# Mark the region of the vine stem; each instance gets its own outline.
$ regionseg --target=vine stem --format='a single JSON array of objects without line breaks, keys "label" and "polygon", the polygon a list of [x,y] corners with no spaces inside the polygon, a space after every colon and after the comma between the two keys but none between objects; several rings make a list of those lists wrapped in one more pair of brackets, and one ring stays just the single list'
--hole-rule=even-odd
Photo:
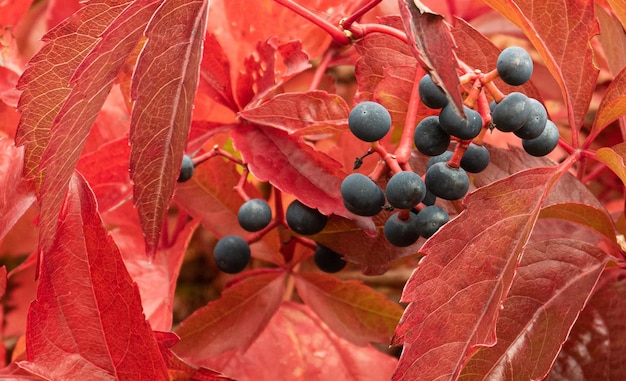
[{"label": "vine stem", "polygon": [[378,24],[358,24],[354,23],[350,28],[345,28],[353,34],[353,39],[357,39],[361,38],[367,34],[372,33],[383,33],[392,36],[405,43],[409,43],[408,42],[407,34],[395,28],[389,26]]},{"label": "vine stem", "polygon": [[315,72],[308,90],[314,90],[318,88],[332,60],[336,53],[336,49],[332,47],[326,51]]},{"label": "vine stem", "polygon": [[359,20],[364,15],[372,9],[377,5],[383,1],[381,0],[366,0],[361,6],[357,7],[357,10],[351,15],[342,20],[339,24],[345,29],[350,29],[353,23]]},{"label": "vine stem", "polygon": [[399,145],[396,149],[395,154],[397,160],[400,165],[407,163],[411,154],[419,107],[421,104],[419,96],[419,83],[421,79],[425,74],[425,70],[421,66],[417,66],[413,85],[409,100],[409,103],[404,126]]},{"label": "vine stem", "polygon": [[341,30],[333,24],[317,15],[306,8],[290,0],[273,0],[277,3],[285,7],[316,25],[322,29],[330,35],[336,43],[343,46],[351,44],[351,39]]}]

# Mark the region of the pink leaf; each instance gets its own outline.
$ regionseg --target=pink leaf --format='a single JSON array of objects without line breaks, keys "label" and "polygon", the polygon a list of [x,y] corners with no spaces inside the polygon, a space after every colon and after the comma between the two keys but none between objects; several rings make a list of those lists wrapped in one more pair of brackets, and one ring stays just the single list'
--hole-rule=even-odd
[{"label": "pink leaf", "polygon": [[27,361],[18,363],[22,368],[46,378],[65,379],[106,379],[135,380],[139,379],[162,380],[168,379],[164,363],[149,326],[144,318],[138,291],[127,272],[117,248],[104,227],[99,215],[93,194],[82,178],[76,176],[70,184],[70,189],[60,216],[57,237],[48,251],[43,254],[36,300],[32,303],[28,316],[26,337]]}]

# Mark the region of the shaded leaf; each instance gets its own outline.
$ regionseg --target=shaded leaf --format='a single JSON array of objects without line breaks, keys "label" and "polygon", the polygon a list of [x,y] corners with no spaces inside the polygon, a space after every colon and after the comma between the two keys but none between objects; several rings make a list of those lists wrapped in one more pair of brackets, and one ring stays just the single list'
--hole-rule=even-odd
[{"label": "shaded leaf", "polygon": [[424,255],[417,268],[405,286],[401,300],[409,303],[397,328],[393,343],[404,347],[394,378],[454,379],[458,376],[466,359],[481,346],[493,346],[496,342],[495,324],[501,306],[511,285],[520,256],[547,195],[562,174],[558,167],[545,167],[526,170],[481,188],[466,196],[464,201],[466,209],[442,228],[422,246],[420,253]]},{"label": "shaded leaf", "polygon": [[558,203],[550,205],[542,209],[538,218],[556,218],[577,223],[594,230],[602,235],[613,247],[615,254],[619,252],[619,248],[616,241],[615,226],[610,217],[604,209],[600,209],[590,205],[572,202],[567,202],[563,203]]},{"label": "shaded leaf", "polygon": [[217,40],[215,33],[207,33],[204,41],[203,52],[200,69],[200,75],[199,84],[200,92],[206,93],[214,99],[234,111],[238,109],[233,96],[233,90],[231,82],[230,64],[227,55]]},{"label": "shaded leaf", "polygon": [[27,182],[22,179],[22,175],[24,150],[20,148],[16,148],[12,139],[5,137],[0,137],[0,165],[0,242],[35,201],[35,194]]},{"label": "shaded leaf", "polygon": [[152,17],[146,31],[148,40],[139,57],[130,92],[135,102],[132,112],[130,138],[131,143],[130,168],[134,197],[146,239],[146,252],[153,257],[156,252],[167,207],[172,197],[191,121],[192,107],[197,87],[203,40],[205,32],[208,5],[206,0],[196,0],[190,1],[170,0],[164,2]]},{"label": "shaded leaf", "polygon": [[220,299],[211,302],[206,306],[197,310],[189,317],[182,322],[176,332],[182,339],[171,348],[176,354],[196,365],[203,365],[210,364],[214,357],[227,352],[240,351],[245,351],[263,330],[280,305],[284,292],[285,273],[281,271],[267,271],[262,273],[250,274],[243,273],[237,282],[225,289]]},{"label": "shaded leaf", "polygon": [[[521,29],[540,54],[546,66],[559,85],[563,97],[570,121],[572,130],[577,134],[587,112],[599,72],[593,62],[593,51],[590,41],[599,31],[597,19],[595,19],[593,2],[580,2],[574,7],[568,0],[537,0],[521,2],[485,0],[485,3],[504,16]],[[550,8],[550,12],[544,11]]]},{"label": "shaded leaf", "polygon": [[626,4],[625,4],[619,0],[607,0],[613,10],[620,21],[624,29],[626,30]]},{"label": "shaded leaf", "polygon": [[409,42],[414,55],[444,92],[457,113],[463,116],[463,102],[459,88],[460,84],[457,71],[458,65],[454,51],[455,45],[450,29],[443,16],[432,12],[425,7],[419,8],[413,0],[399,0],[400,11]]},{"label": "shaded leaf", "polygon": [[[220,369],[223,373],[240,380],[269,381],[284,379],[299,381],[350,380],[358,381],[373,380],[389,380],[397,361],[395,358],[381,353],[370,346],[358,347],[336,336],[307,306],[284,301],[281,306],[260,336],[244,354],[230,358],[228,364]],[[275,358],[278,354],[280,359]]]},{"label": "shaded leaf", "polygon": [[[626,33],[621,23],[614,13],[610,13],[600,5],[596,4],[595,9],[595,14],[598,18],[601,32],[597,37],[602,46],[602,51],[606,59],[609,70],[615,76],[626,67]],[[626,8],[623,10],[626,12]]]},{"label": "shaded leaf", "polygon": [[604,272],[593,294],[572,329],[547,379],[551,381],[622,380],[625,371],[626,337],[623,333],[626,329],[626,323],[624,319],[626,312],[626,285],[624,269],[612,268]]},{"label": "shaded leaf", "polygon": [[273,128],[243,124],[234,128],[232,136],[235,146],[239,150],[254,176],[261,181],[268,181],[282,191],[293,195],[305,205],[319,209],[322,214],[336,214],[344,216],[351,215],[344,207],[340,192],[340,186],[343,179],[347,174],[341,170],[341,164],[329,156],[305,144],[302,139]]},{"label": "shaded leaf", "polygon": [[313,273],[299,273],[295,275],[296,286],[298,293],[305,303],[339,336],[357,345],[364,345],[370,342],[389,343],[403,310],[398,304],[391,301],[384,295],[357,281],[343,281],[332,275],[317,272]]},{"label": "shaded leaf", "polygon": [[626,143],[621,143],[611,148],[607,147],[602,147],[596,151],[596,158],[605,163],[622,181],[626,186]]},{"label": "shaded leaf", "polygon": [[104,379],[135,380],[140,379],[167,380],[167,373],[156,342],[143,315],[138,290],[126,270],[117,248],[102,224],[92,192],[82,178],[76,176],[70,184],[70,190],[61,213],[57,236],[49,251],[42,256],[40,275],[36,300],[32,303],[28,316],[26,336],[27,361],[18,363],[22,368],[46,378],[65,379]]},{"label": "shaded leaf", "polygon": [[548,372],[571,328],[590,295],[606,264],[608,257],[603,251],[592,245],[574,240],[556,239],[533,243],[526,248],[516,275],[497,321],[497,344],[492,347],[480,349],[467,363],[459,380],[487,380],[542,379]]},{"label": "shaded leaf", "polygon": [[626,69],[623,69],[610,83],[596,113],[594,123],[588,140],[590,144],[598,134],[612,122],[616,120],[620,117],[626,114]]},{"label": "shaded leaf", "polygon": [[259,106],[242,110],[238,115],[250,122],[283,130],[291,134],[296,133],[301,135],[332,132],[338,130],[347,130],[348,107],[343,99],[337,95],[315,90],[304,93],[292,93],[278,94]]}]

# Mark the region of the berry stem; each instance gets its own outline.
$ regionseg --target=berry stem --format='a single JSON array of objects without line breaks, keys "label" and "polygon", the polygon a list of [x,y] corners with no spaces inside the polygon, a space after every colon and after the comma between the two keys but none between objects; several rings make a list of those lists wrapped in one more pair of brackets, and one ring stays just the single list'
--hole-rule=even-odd
[{"label": "berry stem", "polygon": [[376,142],[371,144],[374,151],[378,153],[380,157],[384,160],[385,163],[393,173],[397,173],[403,171],[399,164],[396,156],[392,154],[388,153],[388,151],[378,142]]},{"label": "berry stem", "polygon": [[405,33],[395,28],[389,26],[378,24],[358,24],[354,23],[349,30],[353,35],[353,39],[359,39],[370,33],[383,33],[389,35],[398,39],[404,43],[409,42]]},{"label": "berry stem", "polygon": [[460,163],[462,158],[465,153],[470,142],[469,140],[462,140],[464,141],[459,141],[455,147],[455,149],[452,156],[448,162],[447,165],[452,168],[458,169],[460,167]]},{"label": "berry stem", "polygon": [[426,72],[419,64],[416,68],[415,78],[410,96],[404,127],[399,144],[395,152],[397,160],[400,165],[407,163],[411,154],[413,145],[413,138],[417,122],[417,117],[419,108],[422,103],[420,102],[419,91],[419,82]]},{"label": "berry stem", "polygon": [[475,105],[478,98],[482,91],[482,84],[480,78],[476,78],[464,102],[465,105],[470,108],[474,108],[474,104]]},{"label": "berry stem", "polygon": [[247,165],[243,165],[243,170],[240,178],[238,182],[234,187],[234,189],[240,196],[244,201],[246,201],[250,200],[250,199],[249,195],[245,192],[244,188],[249,172]]},{"label": "berry stem", "polygon": [[491,94],[495,101],[497,103],[501,102],[505,97],[506,95],[500,91],[493,81],[485,82],[483,80],[483,85],[486,90]]},{"label": "berry stem", "polygon": [[341,30],[333,24],[317,15],[306,8],[290,0],[273,0],[277,3],[285,7],[316,25],[322,29],[330,35],[336,43],[343,46],[351,44],[350,38]]},{"label": "berry stem", "polygon": [[499,73],[498,73],[497,69],[493,69],[493,70],[487,73],[482,74],[481,76],[481,80],[484,85],[485,85],[488,83],[490,83],[495,79],[499,77]]},{"label": "berry stem", "polygon": [[366,0],[358,6],[356,10],[349,16],[341,20],[340,24],[342,28],[349,30],[351,29],[353,23],[354,23],[361,19],[361,17],[372,9],[383,1],[381,0]]}]

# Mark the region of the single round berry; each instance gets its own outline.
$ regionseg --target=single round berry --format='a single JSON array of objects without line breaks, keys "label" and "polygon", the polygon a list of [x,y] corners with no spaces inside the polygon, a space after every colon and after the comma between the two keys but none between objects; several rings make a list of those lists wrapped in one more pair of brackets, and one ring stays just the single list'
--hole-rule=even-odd
[{"label": "single round berry", "polygon": [[426,170],[427,170],[433,165],[439,162],[447,162],[451,159],[453,155],[453,151],[445,151],[445,152],[439,155],[431,157],[427,162],[426,166]]},{"label": "single round berry", "polygon": [[514,131],[515,135],[523,139],[533,139],[541,135],[546,125],[548,119],[546,110],[542,103],[533,98],[528,98],[528,102],[530,106],[530,112],[528,118],[519,130]]},{"label": "single round berry", "polygon": [[525,151],[531,155],[539,157],[547,155],[554,150],[558,143],[559,137],[559,131],[556,125],[552,121],[548,120],[543,132],[536,138],[532,139],[522,139],[522,145]]},{"label": "single round berry", "polygon": [[450,103],[441,110],[439,117],[439,122],[442,129],[449,135],[454,136],[462,140],[470,140],[478,136],[482,128],[482,118],[478,112],[466,106],[463,106],[465,115],[465,119],[456,113]]},{"label": "single round berry", "polygon": [[469,188],[469,178],[466,172],[461,168],[452,168],[446,163],[440,162],[431,166],[427,171],[425,177],[425,183],[428,190],[436,196],[448,200],[455,200],[460,199],[465,196]]},{"label": "single round berry", "polygon": [[239,273],[250,263],[250,245],[242,238],[235,235],[227,235],[218,241],[213,251],[213,255],[217,266],[221,271],[231,274]]},{"label": "single round berry", "polygon": [[433,82],[432,78],[429,74],[425,74],[420,81],[418,87],[419,95],[422,102],[428,107],[434,109],[439,109],[445,106],[449,102],[444,92]]},{"label": "single round berry", "polygon": [[500,103],[499,102],[492,113],[492,122],[498,130],[505,132],[513,132],[521,128],[528,120],[531,114],[531,105],[527,96],[522,93],[516,92],[509,93]]},{"label": "single round berry", "polygon": [[436,200],[436,196],[433,194],[431,192],[427,191],[423,200],[422,201],[423,204],[428,206],[433,205],[435,204]]},{"label": "single round berry", "polygon": [[176,180],[179,182],[185,182],[189,180],[193,176],[194,170],[194,165],[192,161],[191,157],[185,154],[182,158],[182,161],[178,179]]},{"label": "single round berry", "polygon": [[496,68],[501,79],[506,83],[513,86],[518,86],[527,82],[531,77],[533,70],[533,61],[529,54],[524,48],[513,46],[505,49],[501,52],[497,60]]},{"label": "single round berry", "polygon": [[409,209],[420,203],[423,199],[426,193],[426,187],[421,177],[417,173],[410,171],[402,171],[393,175],[388,182],[385,191],[386,197],[388,201],[394,208],[403,209]]},{"label": "single round berry", "polygon": [[335,273],[340,271],[346,266],[346,262],[342,259],[341,255],[334,251],[322,245],[318,245],[314,254],[314,261],[318,268],[323,271],[329,273]]},{"label": "single round berry", "polygon": [[340,191],[343,199],[344,206],[351,212],[357,215],[364,216],[374,216],[380,212],[385,203],[385,196],[383,190],[373,181],[368,177],[359,173],[352,173],[343,180]]},{"label": "single round berry", "polygon": [[490,154],[488,150],[483,146],[470,143],[460,162],[460,166],[466,171],[472,173],[478,173],[483,171],[488,165],[490,161]]},{"label": "single round berry", "polygon": [[450,143],[450,136],[441,128],[438,116],[428,116],[418,123],[414,132],[414,143],[419,152],[431,156],[436,156],[446,151]]},{"label": "single round berry", "polygon": [[269,225],[272,218],[272,214],[270,206],[265,200],[259,199],[250,199],[241,206],[238,212],[238,221],[241,227],[247,231],[254,232],[261,230]]},{"label": "single round berry", "polygon": [[378,103],[369,101],[358,103],[351,111],[348,118],[348,124],[351,131],[357,138],[366,142],[374,142],[380,140],[389,132],[391,125],[391,116],[385,107]]},{"label": "single round berry", "polygon": [[311,208],[305,205],[298,200],[294,200],[288,207],[285,214],[285,218],[288,225],[293,231],[303,235],[311,235],[319,233],[326,225],[328,217],[317,210],[318,209]]},{"label": "single round berry", "polygon": [[416,217],[416,228],[421,236],[425,238],[429,238],[436,232],[446,223],[449,221],[449,216],[447,212],[439,206],[433,205],[432,206],[428,206],[420,211]]},{"label": "single round berry", "polygon": [[416,223],[416,219],[417,215],[410,211],[408,217],[404,220],[400,218],[401,214],[397,212],[388,217],[383,229],[384,235],[388,242],[393,245],[399,247],[404,247],[409,246],[414,243],[419,239],[419,234]]}]

